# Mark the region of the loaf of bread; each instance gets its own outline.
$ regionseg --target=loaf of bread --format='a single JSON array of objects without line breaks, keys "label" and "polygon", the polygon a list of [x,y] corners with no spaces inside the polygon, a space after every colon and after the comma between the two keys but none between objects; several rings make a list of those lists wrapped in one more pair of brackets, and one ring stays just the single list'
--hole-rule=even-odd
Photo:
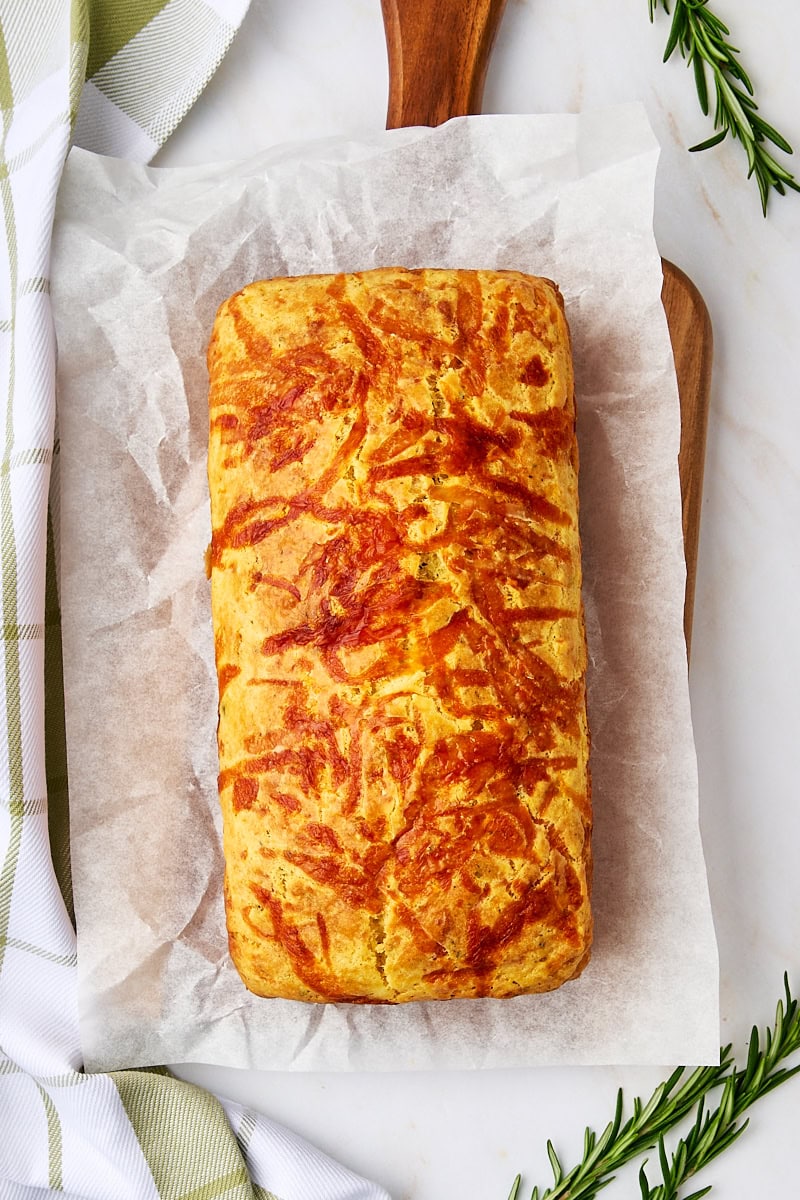
[{"label": "loaf of bread", "polygon": [[220,698],[218,740],[226,870],[225,893],[230,952],[246,986],[258,995],[318,1002],[384,1003],[550,991],[581,971],[590,952],[591,824],[573,378],[569,334],[558,289],[549,281],[512,272],[386,268],[362,273],[273,279],[245,287],[219,309],[209,349],[212,608]]}]

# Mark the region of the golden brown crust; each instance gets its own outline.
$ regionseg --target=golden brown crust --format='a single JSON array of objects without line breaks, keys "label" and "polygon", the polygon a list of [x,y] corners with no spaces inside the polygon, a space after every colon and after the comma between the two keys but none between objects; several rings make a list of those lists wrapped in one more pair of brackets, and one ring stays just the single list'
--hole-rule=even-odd
[{"label": "golden brown crust", "polygon": [[220,694],[219,750],[226,867],[226,904],[231,954],[247,986],[257,994],[312,1001],[393,1002],[549,991],[579,972],[588,957],[591,938],[589,793],[572,364],[563,304],[555,284],[515,273],[386,269],[359,274],[282,279],[251,284],[220,307],[209,349],[212,603]]}]

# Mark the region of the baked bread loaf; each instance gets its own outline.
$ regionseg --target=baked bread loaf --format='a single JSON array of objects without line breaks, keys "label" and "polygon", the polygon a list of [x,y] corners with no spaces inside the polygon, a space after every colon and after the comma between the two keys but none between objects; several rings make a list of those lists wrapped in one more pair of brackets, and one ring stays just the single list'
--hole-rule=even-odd
[{"label": "baked bread loaf", "polygon": [[226,871],[225,896],[231,955],[248,989],[260,995],[310,1001],[393,1002],[485,996],[504,997],[553,989],[582,970],[590,949],[590,807],[573,378],[569,337],[560,295],[552,282],[511,272],[387,268],[356,274],[273,279],[247,286],[220,307],[209,348],[212,607],[220,699],[218,737]]}]

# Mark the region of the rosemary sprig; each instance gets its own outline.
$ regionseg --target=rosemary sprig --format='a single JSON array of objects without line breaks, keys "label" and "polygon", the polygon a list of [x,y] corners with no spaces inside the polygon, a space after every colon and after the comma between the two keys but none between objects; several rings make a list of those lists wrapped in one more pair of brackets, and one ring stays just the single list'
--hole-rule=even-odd
[{"label": "rosemary sprig", "polygon": [[[693,152],[707,149],[721,142],[728,134],[741,142],[748,159],[748,177],[755,177],[765,217],[771,188],[783,195],[787,188],[800,192],[800,187],[792,174],[777,162],[767,147],[768,142],[787,154],[793,154],[792,148],[785,138],[759,115],[752,83],[737,57],[740,52],[728,40],[730,29],[708,8],[708,0],[676,0],[664,56],[665,63],[677,49],[693,70],[700,106],[705,115],[709,115],[709,92],[706,72],[710,72],[715,98],[714,127],[717,132],[706,140],[690,148]],[[670,0],[648,0],[651,23],[659,6],[670,14]]]},{"label": "rosemary sprig", "polygon": [[[747,1107],[800,1071],[800,1063],[789,1070],[778,1064],[800,1048],[800,1011],[784,976],[785,999],[778,1002],[774,1027],[766,1031],[762,1048],[757,1028],[753,1028],[745,1068],[736,1068],[729,1046],[721,1050],[719,1066],[697,1068],[686,1078],[683,1066],[657,1087],[645,1105],[639,1097],[634,1100],[632,1115],[623,1123],[623,1094],[618,1092],[614,1117],[600,1136],[586,1127],[582,1160],[566,1173],[550,1140],[547,1149],[554,1177],[553,1184],[542,1192],[535,1186],[530,1200],[591,1200],[614,1179],[614,1172],[658,1145],[663,1182],[651,1188],[643,1166],[639,1178],[643,1200],[677,1200],[679,1186],[734,1142],[746,1128],[747,1122],[738,1123]],[[664,1136],[696,1108],[695,1122],[689,1134],[679,1141],[671,1157],[667,1154]],[[707,1096],[722,1086],[721,1097],[716,1107],[706,1112]],[[518,1200],[521,1177],[517,1175],[508,1200]],[[683,1200],[697,1200],[711,1189],[707,1187]]]},{"label": "rosemary sprig", "polygon": [[[790,1069],[778,1068],[778,1063],[800,1047],[800,1014],[785,977],[786,1006],[779,1002],[774,1030],[766,1030],[764,1049],[760,1046],[758,1029],[753,1027],[746,1066],[733,1072],[726,1078],[719,1103],[713,1111],[705,1112],[702,1099],[698,1107],[695,1123],[687,1136],[679,1141],[671,1156],[667,1156],[663,1136],[659,1140],[659,1158],[662,1174],[662,1183],[653,1187],[649,1185],[643,1164],[639,1177],[642,1200],[677,1200],[680,1186],[720,1154],[742,1134],[749,1121],[739,1122],[744,1112],[759,1099],[800,1070],[800,1064]],[[684,1200],[698,1200],[712,1189],[709,1185],[687,1196]]]}]

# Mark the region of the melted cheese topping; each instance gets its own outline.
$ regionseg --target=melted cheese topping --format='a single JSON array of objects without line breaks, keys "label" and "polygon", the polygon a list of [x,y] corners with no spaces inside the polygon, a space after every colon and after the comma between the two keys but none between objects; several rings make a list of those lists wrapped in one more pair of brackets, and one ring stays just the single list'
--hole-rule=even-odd
[{"label": "melted cheese topping", "polygon": [[391,1002],[549,990],[581,970],[591,944],[589,803],[574,400],[569,338],[559,292],[550,282],[509,272],[393,270],[253,283],[221,306],[209,350],[212,601],[220,695],[219,750],[231,953],[247,986],[259,994],[314,1001]]}]

